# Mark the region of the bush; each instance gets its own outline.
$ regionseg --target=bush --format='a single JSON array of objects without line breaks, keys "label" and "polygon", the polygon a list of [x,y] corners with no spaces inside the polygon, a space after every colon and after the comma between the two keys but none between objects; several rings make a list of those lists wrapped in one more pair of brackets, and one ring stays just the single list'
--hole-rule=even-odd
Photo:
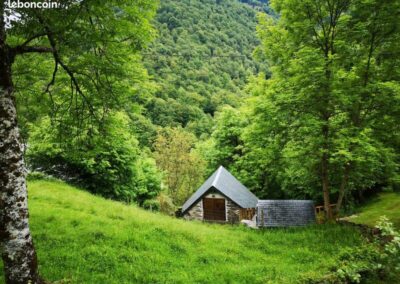
[{"label": "bush", "polygon": [[[112,114],[106,119],[101,127],[89,129],[85,131],[79,129],[64,127],[63,131],[69,135],[60,136],[60,125],[56,125],[48,118],[43,119],[38,125],[32,127],[27,154],[28,162],[33,169],[39,169],[44,172],[79,185],[94,193],[105,197],[124,201],[129,203],[134,202],[141,204],[147,199],[155,198],[161,187],[161,178],[156,168],[155,163],[138,145],[138,141],[129,130],[129,118],[123,113],[117,112]],[[70,133],[80,133],[74,136]]]},{"label": "bush", "polygon": [[336,274],[341,281],[348,283],[359,283],[365,279],[378,281],[383,280],[390,281],[387,283],[394,283],[400,280],[400,235],[386,217],[381,217],[376,226],[380,233],[374,237],[374,241],[364,246],[350,250],[342,255],[340,259],[341,263],[340,267],[337,269]]},{"label": "bush", "polygon": [[[140,156],[136,163],[137,174],[135,183],[136,185],[136,201],[142,206],[147,200],[151,200],[157,197],[161,189],[161,183],[162,177],[157,168],[156,163],[154,159],[149,157],[150,155],[149,153],[143,152]],[[158,208],[159,211],[159,205]]]},{"label": "bush", "polygon": [[54,179],[54,178],[44,173],[36,171],[31,171],[33,172],[29,172],[27,176],[27,180],[31,181],[38,180],[49,180]]},{"label": "bush", "polygon": [[157,199],[160,205],[160,212],[161,212],[167,215],[174,216],[176,208],[172,200],[167,194],[162,192],[158,195]]},{"label": "bush", "polygon": [[300,282],[312,284],[331,283],[400,283],[400,236],[399,232],[395,231],[393,226],[386,217],[381,217],[380,221],[377,223],[372,240],[359,247],[351,248],[341,252],[339,258],[338,265],[332,268],[332,272],[322,277],[314,277],[312,273],[304,274]]},{"label": "bush", "polygon": [[160,211],[160,202],[156,199],[145,200],[142,206],[144,209],[152,211]]}]

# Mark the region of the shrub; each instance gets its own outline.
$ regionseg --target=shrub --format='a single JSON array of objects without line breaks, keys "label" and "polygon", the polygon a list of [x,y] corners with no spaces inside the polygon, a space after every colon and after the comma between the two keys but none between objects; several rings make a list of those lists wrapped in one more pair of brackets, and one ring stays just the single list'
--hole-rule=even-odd
[{"label": "shrub", "polygon": [[151,199],[144,201],[144,202],[142,206],[144,209],[152,211],[160,211],[160,202],[156,199]]},{"label": "shrub", "polygon": [[174,216],[176,208],[171,198],[165,193],[161,192],[158,196],[157,199],[160,205],[160,212],[161,212],[167,215]]},{"label": "shrub", "polygon": [[326,283],[400,283],[400,235],[386,217],[382,217],[375,227],[376,231],[372,231],[372,233],[380,232],[373,235],[373,239],[362,246],[347,249],[341,252],[339,257],[337,266],[332,268],[331,273],[321,277],[314,277],[312,273],[304,274],[300,282],[317,284]]},{"label": "shrub", "polygon": [[376,226],[380,233],[375,236],[373,242],[358,248],[353,249],[344,253],[340,258],[341,262],[340,266],[336,272],[337,277],[344,282],[351,283],[360,283],[363,279],[376,280],[385,280],[394,283],[393,281],[399,281],[400,271],[400,235],[386,217],[381,217]]},{"label": "shrub", "polygon": [[[162,177],[156,166],[156,163],[154,159],[149,157],[150,154],[143,151],[136,162],[137,173],[135,182],[136,186],[136,200],[141,206],[148,200],[152,200],[157,197],[161,189],[161,183]],[[159,205],[158,208],[159,211]]]},{"label": "shrub", "polygon": [[[106,197],[131,203],[132,202],[142,203],[147,199],[155,198],[161,187],[161,178],[156,168],[154,160],[148,157],[146,153],[139,148],[138,142],[134,136],[129,130],[129,118],[123,113],[117,112],[110,114],[100,127],[93,127],[84,131],[66,126],[62,131],[69,134],[61,136],[61,126],[57,125],[48,118],[43,119],[40,123],[32,127],[27,154],[28,162],[33,169],[39,169],[47,173],[77,184],[92,192]],[[72,133],[79,133],[79,135],[72,135]]]},{"label": "shrub", "polygon": [[53,179],[52,177],[44,173],[36,171],[31,171],[33,172],[29,172],[27,176],[27,179],[31,181],[38,180],[49,180]]}]

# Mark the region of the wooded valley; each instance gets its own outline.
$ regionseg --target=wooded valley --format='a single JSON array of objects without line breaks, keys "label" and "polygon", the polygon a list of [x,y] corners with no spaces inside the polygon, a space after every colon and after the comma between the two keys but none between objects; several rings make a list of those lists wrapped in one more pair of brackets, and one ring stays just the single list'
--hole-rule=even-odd
[{"label": "wooded valley", "polygon": [[[150,0],[130,1],[60,0],[63,9],[12,8],[0,2],[0,231],[6,283],[43,283],[37,269],[36,256],[28,224],[26,174],[30,180],[59,180],[98,196],[173,217],[182,205],[219,166],[225,167],[260,199],[290,199],[311,200],[324,207],[323,222],[334,223],[339,216],[351,215],[367,201],[383,194],[397,194],[400,190],[400,46],[399,1],[359,0],[284,1],[250,0]],[[373,225],[365,215],[361,215],[362,223]],[[351,241],[361,244],[357,233]],[[17,268],[25,265],[29,268],[22,272]],[[175,280],[159,277],[155,281]],[[267,279],[255,277],[255,283]],[[290,276],[281,282],[294,280]],[[12,236],[20,242],[17,246]],[[400,246],[395,249],[398,257]]]}]

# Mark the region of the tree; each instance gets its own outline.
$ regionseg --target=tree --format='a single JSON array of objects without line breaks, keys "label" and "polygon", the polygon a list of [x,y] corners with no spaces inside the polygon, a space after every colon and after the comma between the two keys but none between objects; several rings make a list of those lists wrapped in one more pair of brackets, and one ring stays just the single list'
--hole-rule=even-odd
[{"label": "tree", "polygon": [[248,5],[235,1],[228,0],[214,1],[188,0],[165,0],[160,2],[160,6],[156,17],[156,25],[160,35],[150,46],[144,57],[146,66],[160,88],[146,106],[147,113],[154,124],[164,127],[186,126],[198,122],[204,123],[211,116],[223,105],[237,106],[244,95],[243,91],[248,75],[256,73],[259,69],[264,69],[264,63],[259,63],[252,59],[252,52],[259,42],[255,34],[256,22],[256,11]]},{"label": "tree", "polygon": [[141,205],[147,199],[156,196],[160,190],[161,180],[156,170],[155,161],[151,159],[144,149],[140,149],[135,136],[130,132],[128,116],[123,112],[117,112],[111,111],[103,123],[100,130],[94,129],[85,130],[73,128],[72,132],[78,131],[82,134],[78,136],[64,136],[60,140],[58,126],[47,116],[30,127],[29,147],[26,152],[26,157],[28,165],[31,169],[41,171],[69,182],[77,184],[93,193],[116,200],[124,201],[128,203],[136,202]]},{"label": "tree", "polygon": [[169,195],[174,203],[176,205],[180,206],[193,192],[202,180],[204,176],[205,168],[205,162],[194,150],[195,136],[180,128],[165,128],[160,131],[154,144],[155,152],[155,158],[158,166],[165,174],[165,181]]},{"label": "tree", "polygon": [[221,165],[227,168],[236,174],[238,174],[238,161],[242,156],[243,143],[242,138],[243,129],[249,124],[244,115],[241,111],[230,106],[224,106],[220,111],[216,113],[214,120],[215,125],[211,135],[208,139],[197,142],[196,149],[207,162],[208,166],[208,173],[212,173]]},{"label": "tree", "polygon": [[212,134],[212,137],[215,141],[215,146],[217,153],[216,158],[217,164],[212,165],[214,169],[221,165],[228,167],[236,161],[242,154],[242,148],[241,133],[247,122],[245,120],[243,115],[237,110],[231,107],[227,106],[220,111],[222,112],[218,112],[215,118],[216,125],[215,129]]},{"label": "tree", "polygon": [[[53,72],[48,84],[43,88],[53,101],[54,87],[58,84],[65,87],[59,92],[64,101],[62,111],[57,113],[56,118],[62,119],[64,113],[74,114],[74,120],[66,123],[75,123],[84,127],[96,123],[101,123],[111,107],[120,103],[118,92],[125,87],[134,65],[139,63],[137,52],[143,48],[151,35],[150,20],[154,13],[155,7],[154,1],[137,1],[134,6],[130,1],[60,1],[62,8],[41,10],[6,7],[7,3],[0,1],[0,190],[0,231],[1,251],[4,264],[6,283],[43,283],[39,276],[36,255],[29,226],[26,181],[25,177],[24,152],[17,121],[15,91],[13,65],[32,53],[33,58],[37,58],[38,54],[53,60]],[[133,67],[125,69],[127,58],[133,60]]]},{"label": "tree", "polygon": [[[252,102],[255,119],[247,136],[250,140],[258,132],[259,141],[247,141],[253,151],[260,150],[265,153],[274,152],[274,157],[275,177],[286,190],[301,191],[308,196],[322,193],[326,215],[331,219],[333,214],[330,205],[333,195],[337,198],[338,211],[348,190],[359,190],[382,184],[389,184],[396,180],[399,160],[397,150],[399,138],[394,122],[399,118],[399,74],[393,67],[399,63],[399,29],[396,12],[400,5],[398,1],[357,1],[341,0],[307,1],[287,0],[283,1],[272,1],[272,6],[279,15],[279,19],[261,15],[258,33],[262,43],[256,54],[267,61],[272,72],[271,80],[260,78],[259,83],[265,90]],[[382,133],[383,126],[386,133]],[[317,190],[318,185],[322,190]]]}]

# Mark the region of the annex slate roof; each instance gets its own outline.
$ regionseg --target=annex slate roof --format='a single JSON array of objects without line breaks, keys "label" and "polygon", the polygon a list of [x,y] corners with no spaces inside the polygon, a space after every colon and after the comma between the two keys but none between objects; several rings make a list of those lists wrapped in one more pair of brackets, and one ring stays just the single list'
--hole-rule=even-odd
[{"label": "annex slate roof", "polygon": [[255,208],[259,199],[252,193],[242,184],[230,173],[221,165],[204,183],[184,204],[182,207],[182,211],[183,213],[191,207],[195,203],[206,193],[212,188],[214,188],[243,208]]}]

